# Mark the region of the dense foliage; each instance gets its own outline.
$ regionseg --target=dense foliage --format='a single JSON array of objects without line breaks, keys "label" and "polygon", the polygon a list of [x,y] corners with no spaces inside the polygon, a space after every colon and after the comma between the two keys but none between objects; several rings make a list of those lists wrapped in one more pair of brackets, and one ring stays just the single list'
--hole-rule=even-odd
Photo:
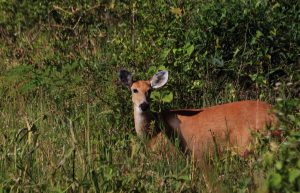
[{"label": "dense foliage", "polygon": [[280,141],[260,136],[260,145],[255,154],[248,159],[242,161],[237,155],[227,154],[223,159],[214,160],[216,178],[221,181],[220,186],[229,192],[300,192],[300,131],[300,88],[300,3],[296,0],[259,0],[161,1],[142,0],[128,1],[105,0],[101,1],[84,0],[78,1],[43,1],[12,0],[0,2],[0,187],[0,191],[81,191],[86,190],[108,192],[132,191],[143,192],[177,192],[210,191],[210,186],[189,158],[179,155],[175,158],[161,154],[157,155],[144,149],[143,144],[136,138],[133,127],[129,94],[118,82],[118,70],[127,69],[135,73],[135,78],[148,78],[161,69],[169,70],[170,80],[166,88],[152,93],[153,109],[157,111],[166,108],[189,108],[210,106],[216,104],[246,99],[260,99],[274,104],[282,123],[280,127],[285,138]]}]

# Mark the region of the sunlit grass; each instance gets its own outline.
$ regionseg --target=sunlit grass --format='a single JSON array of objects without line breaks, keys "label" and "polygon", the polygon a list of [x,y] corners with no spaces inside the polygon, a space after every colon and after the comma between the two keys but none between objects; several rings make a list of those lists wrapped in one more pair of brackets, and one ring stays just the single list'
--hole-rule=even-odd
[{"label": "sunlit grass", "polygon": [[117,192],[128,192],[132,191],[145,192],[207,192],[221,189],[226,192],[234,191],[238,189],[248,189],[252,176],[252,161],[242,159],[237,156],[228,155],[219,160],[211,160],[209,169],[203,171],[190,157],[184,155],[178,151],[175,155],[167,152],[155,152],[149,151],[143,142],[138,139],[133,131],[125,126],[114,128],[110,123],[113,112],[101,109],[95,105],[87,103],[81,103],[86,96],[77,99],[65,109],[64,104],[56,105],[46,93],[42,91],[31,100],[21,96],[3,100],[0,125],[1,131],[0,182],[0,189],[15,192],[53,192],[75,191],[106,192],[110,191]]}]

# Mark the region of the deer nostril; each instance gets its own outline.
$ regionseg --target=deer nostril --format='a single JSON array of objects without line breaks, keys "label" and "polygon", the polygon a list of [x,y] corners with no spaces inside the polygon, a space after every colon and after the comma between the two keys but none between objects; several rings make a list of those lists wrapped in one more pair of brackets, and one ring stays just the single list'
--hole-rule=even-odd
[{"label": "deer nostril", "polygon": [[142,111],[147,111],[149,108],[149,103],[143,102],[145,103],[140,104],[140,107]]}]

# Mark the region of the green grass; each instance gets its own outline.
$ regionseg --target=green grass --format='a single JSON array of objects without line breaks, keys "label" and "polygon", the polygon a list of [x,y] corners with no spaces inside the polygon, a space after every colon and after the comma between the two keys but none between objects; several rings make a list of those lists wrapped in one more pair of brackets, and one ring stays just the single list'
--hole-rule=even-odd
[{"label": "green grass", "polygon": [[151,152],[144,143],[137,138],[133,130],[129,127],[112,127],[111,121],[115,118],[115,112],[111,109],[104,109],[93,103],[86,102],[88,95],[82,95],[70,104],[66,101],[60,105],[55,104],[49,97],[47,93],[40,90],[36,96],[30,99],[20,96],[3,98],[0,127],[1,131],[0,182],[0,190],[11,192],[113,192],[197,192],[222,191],[226,192],[249,191],[260,186],[258,177],[259,172],[255,169],[255,156],[244,159],[229,152],[219,159],[210,159],[206,171],[201,170],[197,164],[193,162],[190,156],[185,156],[179,151],[174,155],[167,152]]},{"label": "green grass", "polygon": [[[73,104],[62,104],[69,106],[67,109],[52,102],[47,93],[41,91],[34,97],[29,100],[21,96],[17,96],[3,99],[0,124],[1,132],[0,182],[2,191],[19,192],[68,192],[72,191],[79,192],[83,191],[98,192],[130,192],[134,191],[141,192],[205,192],[215,187],[214,183],[222,187],[229,192],[249,188],[250,178],[255,176],[250,172],[252,160],[244,160],[236,156],[226,156],[214,164],[213,170],[206,174],[194,163],[190,157],[186,157],[178,151],[176,155],[166,153],[149,151],[144,144],[135,135],[134,131],[130,128],[111,127],[110,121],[114,118],[114,110],[103,110],[95,104],[85,103],[87,95],[84,95]],[[203,179],[204,175],[209,176],[213,179]],[[230,186],[225,185],[230,182]],[[215,169],[215,165],[219,170]]]},{"label": "green grass", "polygon": [[[181,156],[175,158],[157,154],[147,151],[132,132],[125,131],[120,128],[111,128],[108,123],[108,116],[113,116],[113,112],[108,111],[104,112],[89,104],[82,104],[82,106],[71,106],[69,112],[55,105],[43,94],[34,98],[31,103],[21,98],[11,101],[3,101],[5,105],[1,114],[1,162],[0,169],[1,189],[13,192],[40,192],[89,191],[100,192],[115,191],[120,192],[137,191],[174,191],[189,190],[191,184],[196,182],[190,178],[191,164]],[[28,131],[28,125],[35,125],[34,130]]]}]

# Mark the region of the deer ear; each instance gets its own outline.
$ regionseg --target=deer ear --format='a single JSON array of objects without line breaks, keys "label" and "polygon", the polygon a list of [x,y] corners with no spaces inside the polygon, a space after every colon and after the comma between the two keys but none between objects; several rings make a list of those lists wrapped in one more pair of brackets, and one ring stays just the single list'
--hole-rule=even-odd
[{"label": "deer ear", "polygon": [[123,84],[129,88],[131,87],[133,81],[132,80],[132,74],[126,70],[120,70],[119,74],[119,78],[122,83]]},{"label": "deer ear", "polygon": [[167,83],[168,79],[168,71],[159,71],[158,73],[154,75],[150,81],[151,85],[151,87],[157,89],[155,88],[159,88],[163,86]]}]

